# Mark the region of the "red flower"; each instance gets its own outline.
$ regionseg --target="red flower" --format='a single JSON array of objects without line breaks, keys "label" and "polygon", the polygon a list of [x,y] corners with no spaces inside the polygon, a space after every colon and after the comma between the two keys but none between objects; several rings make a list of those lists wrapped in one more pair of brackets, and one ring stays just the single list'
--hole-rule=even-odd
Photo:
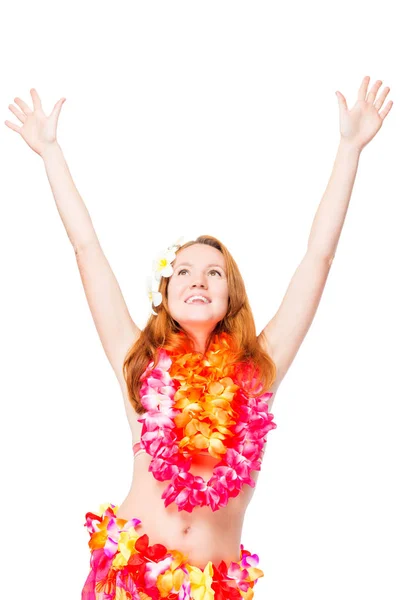
[{"label": "red flower", "polygon": [[147,534],[143,534],[142,536],[138,538],[135,544],[136,550],[141,554],[154,562],[158,562],[166,557],[168,550],[164,545],[160,544],[155,544],[149,547],[149,538]]},{"label": "red flower", "polygon": [[222,560],[218,568],[213,564],[213,581],[211,586],[215,593],[214,600],[242,600],[242,596],[236,586],[233,587],[226,581],[227,577],[227,568],[225,562]]}]

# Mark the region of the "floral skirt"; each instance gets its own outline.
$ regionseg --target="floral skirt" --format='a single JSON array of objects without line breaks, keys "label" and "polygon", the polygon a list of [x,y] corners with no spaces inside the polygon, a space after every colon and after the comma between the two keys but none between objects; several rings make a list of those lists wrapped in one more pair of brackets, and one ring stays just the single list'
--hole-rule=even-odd
[{"label": "floral skirt", "polygon": [[259,558],[256,554],[252,554],[241,545],[240,562],[231,562],[228,566],[223,560],[217,565],[209,561],[203,570],[188,562],[188,556],[175,549],[168,549],[162,544],[149,545],[149,537],[145,534],[139,534],[134,528],[142,522],[135,518],[127,520],[116,517],[118,507],[112,504],[102,504],[98,514],[87,512],[85,525],[90,535],[89,546],[91,551],[90,570],[82,591],[82,600],[156,600],[165,598],[169,600],[251,600],[254,595],[253,588],[258,579],[265,574],[258,567]]}]

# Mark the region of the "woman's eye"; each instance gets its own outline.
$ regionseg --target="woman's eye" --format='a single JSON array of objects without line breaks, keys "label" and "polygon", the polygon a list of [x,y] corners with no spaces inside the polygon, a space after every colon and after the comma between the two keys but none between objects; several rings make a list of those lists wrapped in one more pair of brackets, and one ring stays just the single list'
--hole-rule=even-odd
[{"label": "woman's eye", "polygon": [[[210,273],[218,273],[216,274],[220,275],[222,274],[218,271],[214,269],[213,269],[208,272]],[[182,269],[178,271],[178,275],[179,275],[183,272],[188,272],[188,270],[186,269]]]}]

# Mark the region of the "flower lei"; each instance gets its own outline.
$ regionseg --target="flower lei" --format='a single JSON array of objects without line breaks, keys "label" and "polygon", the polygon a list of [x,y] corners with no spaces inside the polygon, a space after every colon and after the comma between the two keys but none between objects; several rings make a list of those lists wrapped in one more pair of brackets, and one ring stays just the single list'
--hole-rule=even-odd
[{"label": "flower lei", "polygon": [[[210,506],[213,511],[226,506],[230,497],[236,497],[245,483],[255,488],[255,483],[250,474],[252,470],[260,470],[262,453],[267,432],[276,427],[266,401],[274,394],[269,392],[257,397],[248,396],[244,388],[249,384],[259,392],[262,386],[254,375],[254,368],[248,363],[233,363],[230,337],[226,332],[215,336],[213,343],[203,358],[200,353],[170,354],[164,349],[159,349],[159,360],[156,369],[152,360],[141,377],[143,382],[140,391],[142,405],[146,408],[146,412],[138,421],[143,423],[141,439],[141,445],[152,458],[149,470],[158,481],[172,480],[162,494],[166,507],[174,501],[180,510],[192,512],[194,506]],[[206,482],[201,476],[195,476],[189,472],[193,455],[206,448],[210,455],[220,460],[214,467],[212,477]]]},{"label": "flower lei", "polygon": [[[148,535],[139,533],[135,528],[142,522],[136,518],[128,520],[115,517],[119,507],[109,502],[100,506],[99,514],[86,513],[86,527],[90,535],[89,546],[92,553],[91,566],[94,573],[90,574],[84,586],[82,597],[86,600],[94,597],[93,590],[104,593],[104,598],[128,598],[146,600],[154,600],[160,598],[175,600],[190,600],[194,598],[206,600],[252,600],[254,595],[253,589],[259,578],[265,575],[259,567],[259,558],[257,554],[252,554],[240,544],[240,562],[233,561],[228,565],[222,560],[218,566],[210,561],[201,569],[189,563],[187,556],[177,550],[170,550],[161,544],[150,545]],[[229,582],[234,583],[235,587],[230,586]]]}]

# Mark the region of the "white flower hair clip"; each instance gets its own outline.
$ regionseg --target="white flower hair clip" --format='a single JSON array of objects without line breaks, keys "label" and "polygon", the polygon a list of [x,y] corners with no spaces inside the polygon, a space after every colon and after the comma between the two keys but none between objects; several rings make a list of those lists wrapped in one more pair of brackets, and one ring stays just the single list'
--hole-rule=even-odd
[{"label": "white flower hair clip", "polygon": [[176,259],[176,252],[183,244],[184,237],[182,235],[173,245],[169,247],[153,261],[153,273],[152,277],[148,279],[147,293],[152,306],[151,313],[157,316],[158,313],[154,311],[153,307],[159,306],[162,302],[162,295],[159,291],[159,285],[162,277],[170,277],[173,273],[173,268],[171,263]]}]

